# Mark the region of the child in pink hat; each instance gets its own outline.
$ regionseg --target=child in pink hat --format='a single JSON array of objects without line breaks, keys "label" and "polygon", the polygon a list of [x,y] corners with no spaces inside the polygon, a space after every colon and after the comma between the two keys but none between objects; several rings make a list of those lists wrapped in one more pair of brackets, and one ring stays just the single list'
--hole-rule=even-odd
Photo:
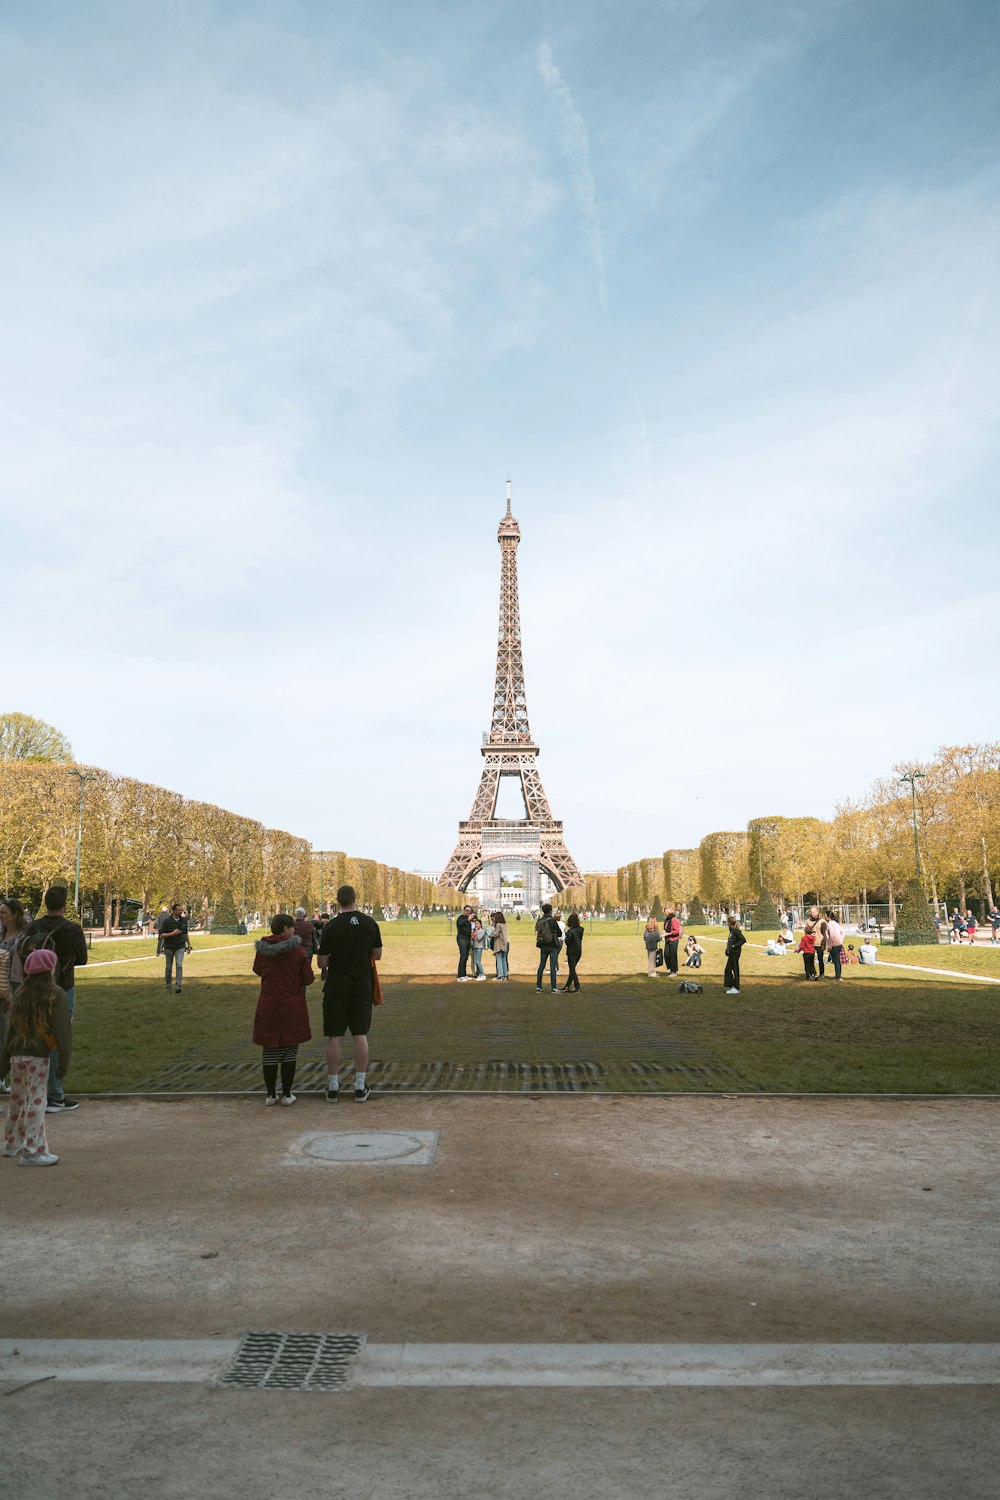
[{"label": "child in pink hat", "polygon": [[59,1157],[49,1151],[45,1128],[46,1098],[50,1053],[58,1047],[60,1077],[68,1067],[71,1049],[71,1026],[68,1002],[65,992],[55,984],[56,953],[48,949],[37,949],[24,960],[24,979],[11,1000],[6,1034],[0,1058],[0,1077],[9,1065],[11,1076],[9,1104],[4,1133],[3,1157],[20,1157],[21,1165],[48,1166],[58,1163]]}]

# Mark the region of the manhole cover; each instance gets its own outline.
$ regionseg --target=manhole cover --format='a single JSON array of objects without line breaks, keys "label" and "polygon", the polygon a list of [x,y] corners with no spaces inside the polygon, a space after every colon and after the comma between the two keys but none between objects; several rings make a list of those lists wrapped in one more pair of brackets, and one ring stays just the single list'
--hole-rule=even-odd
[{"label": "manhole cover", "polygon": [[365,1342],[364,1335],[342,1334],[250,1332],[244,1335],[229,1368],[219,1379],[219,1384],[226,1388],[305,1390],[324,1391],[348,1389],[353,1366]]},{"label": "manhole cover", "polygon": [[373,1131],[342,1131],[310,1133],[299,1137],[297,1153],[288,1160],[296,1163],[317,1162],[337,1164],[353,1163],[405,1165],[430,1165],[434,1159],[438,1138],[437,1131],[418,1130],[407,1132]]}]

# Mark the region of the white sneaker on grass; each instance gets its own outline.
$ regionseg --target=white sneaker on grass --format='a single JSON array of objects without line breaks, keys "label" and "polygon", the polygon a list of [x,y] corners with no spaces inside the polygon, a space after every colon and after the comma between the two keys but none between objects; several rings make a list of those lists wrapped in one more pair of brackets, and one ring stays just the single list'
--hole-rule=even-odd
[{"label": "white sneaker on grass", "polygon": [[730,988],[726,990],[726,994],[731,996],[740,994],[739,990],[735,988]]}]

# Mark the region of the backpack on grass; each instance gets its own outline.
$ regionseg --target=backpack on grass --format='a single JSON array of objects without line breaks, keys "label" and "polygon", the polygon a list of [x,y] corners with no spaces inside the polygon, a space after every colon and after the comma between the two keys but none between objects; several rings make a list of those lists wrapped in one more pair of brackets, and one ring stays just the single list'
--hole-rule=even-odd
[{"label": "backpack on grass", "polygon": [[703,988],[699,983],[689,980],[684,980],[678,984],[678,992],[688,994],[703,993]]}]

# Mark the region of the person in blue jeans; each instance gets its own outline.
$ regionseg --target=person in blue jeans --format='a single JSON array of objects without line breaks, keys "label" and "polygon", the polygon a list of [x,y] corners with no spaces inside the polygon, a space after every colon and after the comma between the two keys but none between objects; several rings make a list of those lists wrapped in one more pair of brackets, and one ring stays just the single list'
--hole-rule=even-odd
[{"label": "person in blue jeans", "polygon": [[[48,946],[55,950],[57,962],[54,972],[54,982],[65,992],[71,1023],[74,1015],[75,989],[75,968],[85,966],[88,960],[86,938],[81,925],[66,918],[68,891],[65,886],[53,886],[44,895],[45,914],[29,925],[25,934],[24,957],[35,946]],[[59,1076],[59,1062],[58,1049],[50,1054],[46,1112],[64,1112],[78,1109],[78,1102],[65,1096],[64,1078]]]},{"label": "person in blue jeans", "polygon": [[162,946],[165,959],[165,989],[169,993],[172,986],[172,969],[176,980],[175,993],[181,993],[182,988],[184,954],[192,951],[188,935],[188,920],[184,914],[182,905],[175,902],[171,908],[171,914],[161,933]]},{"label": "person in blue jeans", "polygon": [[474,968],[474,978],[477,982],[486,980],[482,959],[487,940],[485,925],[478,916],[473,916],[471,920],[472,940],[472,953]]},{"label": "person in blue jeans", "polygon": [[536,936],[536,945],[539,951],[539,961],[536,979],[536,991],[541,992],[545,966],[549,966],[552,993],[558,993],[558,957],[560,942],[559,928],[552,914],[552,907],[549,902],[542,905],[542,914],[535,924]]},{"label": "person in blue jeans", "polygon": [[509,936],[503,911],[497,911],[492,914],[492,924],[489,932],[489,936],[494,954],[496,967],[495,980],[500,981],[508,980],[509,974],[508,956],[509,948]]}]

